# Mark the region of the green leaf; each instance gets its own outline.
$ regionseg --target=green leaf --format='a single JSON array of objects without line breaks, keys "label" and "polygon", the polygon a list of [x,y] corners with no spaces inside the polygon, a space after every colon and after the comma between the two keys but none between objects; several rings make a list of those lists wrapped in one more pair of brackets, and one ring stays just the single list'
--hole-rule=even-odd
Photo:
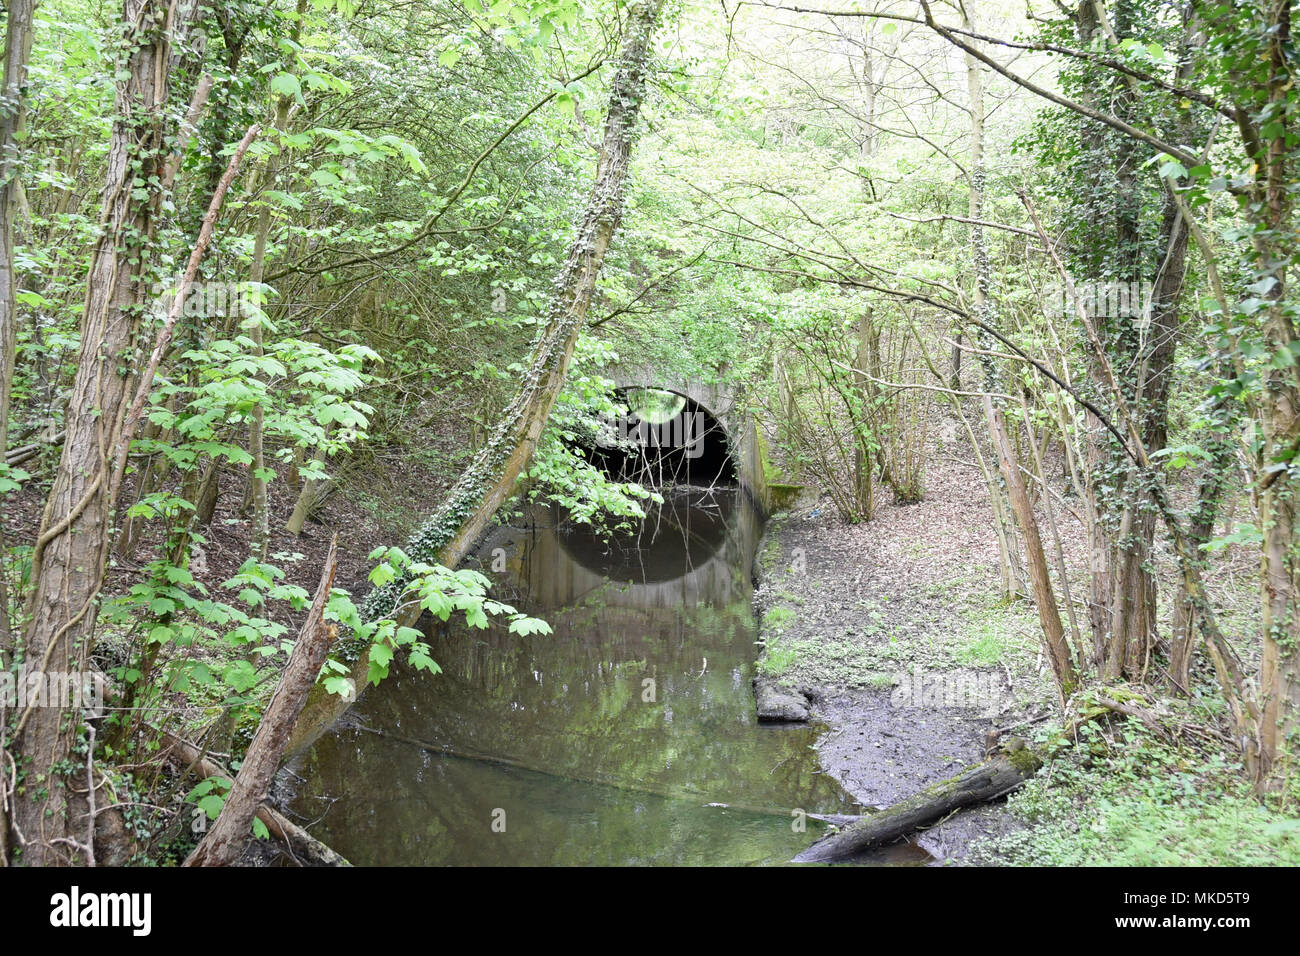
[{"label": "green leaf", "polygon": [[1159,175],[1163,178],[1185,178],[1188,174],[1187,169],[1180,163],[1174,160],[1170,160],[1163,163],[1159,170]]},{"label": "green leaf", "polygon": [[209,819],[215,821],[220,813],[224,805],[224,797],[216,794],[210,794],[197,801],[197,806],[206,813]]},{"label": "green leaf", "polygon": [[290,73],[282,72],[272,79],[270,86],[272,92],[280,96],[290,97],[302,101],[302,88],[298,77]]}]

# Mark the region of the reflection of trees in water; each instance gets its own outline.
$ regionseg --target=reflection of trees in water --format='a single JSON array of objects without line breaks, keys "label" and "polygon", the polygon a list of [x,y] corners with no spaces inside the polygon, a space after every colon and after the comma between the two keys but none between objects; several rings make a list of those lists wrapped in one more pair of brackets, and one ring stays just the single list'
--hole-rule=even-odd
[{"label": "reflection of trees in water", "polygon": [[[762,814],[705,806],[702,800],[672,800],[657,795],[575,782],[559,777],[453,758],[433,757],[407,745],[351,731],[337,735],[321,750],[319,774],[312,770],[311,789],[297,800],[304,813],[320,813],[325,801],[312,798],[311,792],[348,793],[334,804],[314,831],[357,863],[481,864],[490,865],[780,863],[789,859],[817,836],[818,824],[810,820],[805,835],[792,832],[787,814]],[[379,779],[385,792],[371,801],[357,778]],[[505,810],[505,833],[492,832],[492,810]],[[346,759],[324,751],[330,747],[342,748]]]},{"label": "reflection of trees in water", "polygon": [[[321,742],[310,757],[311,783],[298,802],[304,815],[317,815],[312,793],[340,797],[325,821],[331,835],[360,827],[394,860],[428,862],[490,858],[509,843],[490,831],[488,816],[507,796],[527,805],[528,825],[558,842],[528,852],[532,862],[567,861],[562,846],[598,815],[602,832],[590,854],[618,863],[658,840],[671,858],[679,841],[715,825],[715,818],[696,818],[692,808],[710,802],[771,809],[844,812],[848,798],[831,778],[817,772],[814,729],[770,730],[758,727],[750,687],[755,654],[748,574],[758,530],[757,516],[733,495],[717,500],[713,509],[692,509],[686,501],[669,502],[642,537],[663,567],[677,566],[677,578],[639,574],[629,582],[610,579],[575,557],[575,539],[544,525],[508,539],[525,606],[549,620],[555,633],[521,637],[497,628],[480,631],[442,624],[431,629],[430,646],[444,673],[436,677],[398,673],[358,705],[355,718],[387,738],[352,730]],[[733,838],[719,825],[707,838],[725,849]],[[404,831],[408,822],[420,836],[409,845],[387,833]],[[444,757],[443,751],[494,759],[509,765]],[[618,829],[639,832],[616,849]],[[646,679],[654,681],[653,701],[643,700]],[[573,804],[580,819],[569,820],[562,808]]]},{"label": "reflection of trees in water", "polygon": [[[400,729],[404,735],[458,752],[489,754],[533,768],[593,782],[640,786],[660,793],[693,794],[722,802],[773,805],[800,793],[800,805],[838,803],[838,788],[816,770],[813,731],[768,732],[757,727],[749,686],[754,652],[748,617],[735,610],[680,608],[672,615],[636,608],[588,608],[553,618],[554,635],[521,637],[497,632],[471,638],[455,631],[434,637],[430,646],[444,673],[430,682],[419,675],[399,675],[393,688],[365,699],[358,712],[367,726]],[[645,679],[655,681],[653,703],[642,701]],[[798,754],[791,760],[793,736],[800,737]]]}]

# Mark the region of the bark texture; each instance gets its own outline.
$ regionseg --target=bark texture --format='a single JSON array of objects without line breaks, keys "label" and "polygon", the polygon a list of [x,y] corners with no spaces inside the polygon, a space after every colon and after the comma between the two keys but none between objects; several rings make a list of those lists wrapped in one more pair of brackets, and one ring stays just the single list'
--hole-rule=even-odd
[{"label": "bark texture", "polygon": [[[32,557],[30,619],[25,642],[27,667],[45,671],[86,672],[111,524],[110,467],[122,430],[135,369],[140,366],[139,333],[152,294],[147,274],[149,246],[163,198],[161,183],[169,153],[167,107],[174,49],[182,47],[197,9],[194,1],[171,6],[162,0],[125,0],[122,22],[126,25],[125,80],[118,86],[98,241],[93,249],[81,326],[78,365],[68,405],[66,438]],[[84,811],[56,768],[67,765],[80,725],[79,715],[55,707],[30,708],[20,716],[14,740],[25,781],[15,799],[12,822],[26,864],[47,865],[73,863],[81,854],[74,841],[83,826],[75,817]],[[160,184],[141,192],[132,185],[135,178]]]},{"label": "bark texture", "polygon": [[326,659],[331,642],[337,634],[337,626],[326,623],[324,615],[337,567],[336,537],[331,543],[322,575],[309,613],[272,699],[263,715],[224,805],[213,826],[185,862],[185,866],[229,866],[237,861],[250,837],[252,823],[267,793],[301,711]]}]

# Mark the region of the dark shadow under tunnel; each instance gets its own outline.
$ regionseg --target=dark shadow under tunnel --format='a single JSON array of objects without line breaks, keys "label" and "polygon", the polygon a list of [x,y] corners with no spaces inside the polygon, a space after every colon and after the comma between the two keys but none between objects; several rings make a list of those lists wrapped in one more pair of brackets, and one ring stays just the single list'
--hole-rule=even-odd
[{"label": "dark shadow under tunnel", "polygon": [[700,487],[733,486],[738,483],[730,440],[724,427],[710,410],[690,397],[671,390],[655,388],[623,387],[616,390],[619,399],[627,405],[629,413],[613,423],[604,437],[588,450],[593,463],[615,480],[636,482],[649,487],[688,485]]}]

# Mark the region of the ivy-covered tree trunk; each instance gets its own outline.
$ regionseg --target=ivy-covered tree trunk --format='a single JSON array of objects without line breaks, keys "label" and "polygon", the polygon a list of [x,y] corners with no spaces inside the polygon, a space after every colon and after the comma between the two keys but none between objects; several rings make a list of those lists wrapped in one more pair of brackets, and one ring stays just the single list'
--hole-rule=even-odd
[{"label": "ivy-covered tree trunk", "polygon": [[[1079,260],[1095,290],[1106,289],[1108,303],[1128,303],[1128,309],[1099,309],[1094,321],[1111,365],[1124,369],[1123,394],[1108,396],[1127,405],[1148,456],[1162,450],[1167,442],[1169,389],[1179,333],[1189,231],[1173,195],[1165,188],[1158,234],[1145,242],[1141,231],[1143,192],[1137,173],[1146,154],[1136,141],[1087,122],[1083,127],[1082,142],[1088,188],[1081,230],[1091,241]],[[1088,453],[1094,522],[1090,530],[1092,557],[1090,615],[1095,663],[1103,679],[1147,680],[1157,633],[1158,590],[1152,569],[1157,510],[1152,497],[1151,475],[1143,472],[1094,416],[1089,417]],[[1099,39],[1113,45],[1134,32],[1134,6],[1127,0],[1114,5],[1114,26],[1105,20],[1106,8],[1094,0],[1082,0],[1077,24],[1081,43],[1090,44]],[[1135,86],[1112,74],[1109,84],[1086,85],[1086,93],[1097,99],[1107,97],[1117,115],[1136,120],[1142,101]],[[1105,394],[1111,383],[1095,353],[1090,371],[1095,386]],[[1184,24],[1184,47],[1179,79],[1189,82],[1193,60],[1186,48],[1191,12]],[[1158,259],[1153,273],[1146,264],[1148,246]],[[1182,143],[1191,133],[1184,120],[1177,131]],[[1140,298],[1149,287],[1149,302]],[[1109,293],[1119,283],[1118,296]]]},{"label": "ivy-covered tree trunk", "polygon": [[[968,183],[968,207],[970,248],[973,262],[974,280],[972,303],[976,319],[986,327],[997,323],[992,297],[993,271],[983,224],[987,173],[984,151],[985,118],[983,77],[978,61],[967,52],[965,60],[970,119],[970,152]],[[1021,595],[1025,574],[1021,563],[1012,506],[1005,481],[999,483],[991,470],[985,472],[1000,556],[1000,599],[1013,602]],[[999,374],[991,355],[995,344],[987,332],[977,331],[974,339],[983,351],[980,358],[984,389],[995,390]],[[986,415],[990,440],[996,455],[999,439],[994,419]],[[967,30],[977,29],[968,10],[962,19]],[[959,361],[954,359],[954,389],[960,385]]]},{"label": "ivy-covered tree trunk", "polygon": [[[25,108],[23,91],[32,39],[33,0],[12,0],[7,5],[3,73],[3,87],[0,91],[0,452],[7,451],[11,391],[15,367],[17,334],[16,303],[17,279],[14,272],[14,219],[20,172],[18,135],[23,125]],[[7,584],[4,574],[0,577],[0,661],[11,642]],[[0,550],[5,545],[0,536]]]},{"label": "ivy-covered tree trunk", "polygon": [[[1300,746],[1300,470],[1296,463],[1300,440],[1300,387],[1296,385],[1297,367],[1294,357],[1288,365],[1269,363],[1260,397],[1263,436],[1261,490],[1258,496],[1259,525],[1263,533],[1263,647],[1260,682],[1261,708],[1259,738],[1262,769],[1261,789],[1269,789],[1294,772],[1296,751]],[[1289,3],[1283,2],[1268,5],[1262,25],[1266,71],[1262,111],[1271,121],[1260,130],[1254,155],[1256,178],[1252,198],[1256,205],[1253,245],[1260,282],[1268,286],[1263,331],[1269,355],[1296,354],[1295,304],[1288,301],[1287,272],[1297,255],[1297,228],[1294,217],[1295,164],[1286,140],[1294,134],[1291,119],[1295,110],[1294,79],[1288,60],[1292,42]]]},{"label": "ivy-covered tree trunk", "polygon": [[[1208,458],[1203,466],[1197,492],[1197,504],[1191,513],[1188,529],[1189,543],[1196,549],[1195,558],[1200,566],[1206,563],[1201,547],[1210,540],[1223,496],[1229,484],[1235,451],[1232,429],[1239,423],[1226,402],[1219,402],[1211,412],[1213,422],[1209,436],[1203,443]],[[1190,693],[1190,668],[1199,624],[1197,603],[1191,590],[1184,581],[1174,605],[1172,618],[1168,676],[1172,692],[1184,695]]]},{"label": "ivy-covered tree trunk", "polygon": [[[66,415],[67,434],[33,554],[30,622],[25,635],[25,663],[29,671],[86,673],[112,526],[112,468],[139,363],[140,329],[151,299],[150,244],[163,199],[161,185],[169,152],[168,97],[174,50],[182,46],[198,5],[192,2],[172,6],[164,0],[126,0],[123,13],[122,66],[127,77],[118,85],[98,240],[92,253],[82,320],[77,369]],[[13,826],[24,865],[59,865],[87,859],[85,809],[65,773],[82,725],[79,711],[52,707],[29,707],[18,715],[14,748],[23,778],[14,799]]]},{"label": "ivy-covered tree trunk", "polygon": [[[575,345],[582,330],[604,259],[623,214],[624,194],[652,50],[651,42],[663,0],[641,0],[631,10],[617,73],[614,77],[594,185],[565,263],[556,281],[546,321],[538,338],[518,395],[506,409],[491,437],[459,479],[435,514],[414,534],[407,548],[412,559],[456,567],[477,541],[498,509],[514,492],[516,482],[529,463],[566,376]],[[303,713],[289,751],[300,749],[328,726],[349,703],[317,688]],[[363,619],[374,620],[393,615],[405,595],[404,583],[400,580],[372,593],[362,607]],[[351,675],[359,688],[364,685],[368,672],[368,657],[364,653]],[[397,613],[398,624],[409,624],[420,615],[418,607]]]},{"label": "ivy-covered tree trunk", "polygon": [[[17,335],[16,302],[17,281],[14,271],[14,214],[19,183],[18,133],[22,126],[24,110],[23,91],[32,38],[33,0],[11,0],[7,5],[4,50],[3,87],[0,91],[0,455],[7,451],[11,391],[15,368]],[[13,641],[10,618],[10,599],[7,576],[0,566],[0,668],[8,667]],[[8,823],[4,806],[0,802],[0,864],[8,857]],[[6,543],[0,526],[0,557],[5,553]]]}]

